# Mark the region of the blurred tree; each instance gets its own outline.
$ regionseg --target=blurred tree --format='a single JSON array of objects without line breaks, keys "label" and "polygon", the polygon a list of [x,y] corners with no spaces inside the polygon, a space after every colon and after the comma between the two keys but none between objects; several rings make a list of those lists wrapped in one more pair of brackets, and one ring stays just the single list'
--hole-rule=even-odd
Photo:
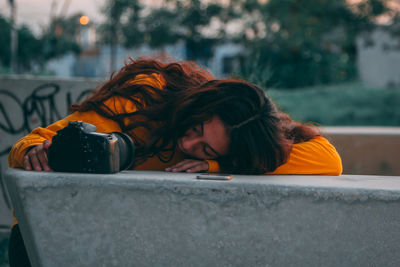
[{"label": "blurred tree", "polygon": [[31,70],[34,65],[39,66],[43,65],[44,61],[43,60],[43,56],[41,52],[43,49],[43,44],[44,46],[43,40],[36,38],[27,26],[23,24],[18,30],[18,38],[19,42],[18,51],[18,64],[21,72],[27,72]]},{"label": "blurred tree", "polygon": [[43,54],[44,60],[50,60],[48,59],[59,57],[69,52],[72,52],[76,54],[79,54],[81,50],[80,46],[77,41],[77,37],[79,33],[81,26],[79,22],[79,18],[83,15],[78,13],[73,15],[69,17],[54,17],[50,23],[48,30],[41,36],[41,40],[42,40],[44,44],[43,49]]},{"label": "blurred tree", "polygon": [[[268,81],[264,80],[262,86],[267,87],[282,87],[286,88],[299,87],[338,82],[354,79],[356,75],[355,62],[356,57],[355,38],[363,31],[373,29],[377,17],[388,11],[384,0],[369,0],[350,2],[346,0],[277,0],[261,1],[247,0],[242,8],[253,15],[244,34],[246,45],[250,51],[248,56],[244,61],[242,74],[247,75],[246,69],[252,69],[258,71],[259,75],[252,74],[257,78],[258,82],[263,80],[259,76],[265,75],[264,70],[270,69]],[[257,66],[249,68],[248,64]]]},{"label": "blurred tree", "polygon": [[10,38],[11,26],[7,20],[0,16],[0,63],[4,66],[9,67],[10,65]]},{"label": "blurred tree", "polygon": [[[224,11],[222,6],[217,3],[209,3],[205,4],[198,0],[178,1],[170,1],[175,7],[174,12],[176,13],[175,18],[175,27],[171,28],[180,40],[185,40],[186,44],[186,48],[187,58],[191,60],[201,60],[205,61],[213,55],[212,51],[215,44],[224,37],[221,29],[211,29],[215,32],[210,34],[206,34],[214,20],[215,24],[217,19],[222,17]],[[153,19],[158,20],[157,15]]]},{"label": "blurred tree", "polygon": [[[126,44],[129,39],[129,45],[134,46],[142,43],[143,37],[142,33],[139,28],[140,11],[142,10],[142,6],[138,0],[108,0],[102,10],[107,19],[104,23],[100,25],[99,30],[101,36],[101,40],[103,43],[110,44],[110,67],[111,71],[114,71],[116,67],[115,63],[116,59],[116,53],[117,45],[125,43]],[[129,26],[129,30],[123,29],[128,24]]]},{"label": "blurred tree", "polygon": [[117,43],[130,48],[144,43],[154,47],[161,47],[183,40],[186,44],[187,58],[205,63],[213,55],[214,47],[220,43],[231,41],[242,43],[247,52],[242,57],[242,69],[240,75],[253,81],[264,87],[277,87],[292,88],[345,81],[355,79],[356,75],[355,61],[356,57],[355,39],[361,32],[375,28],[377,18],[389,12],[386,3],[390,0],[365,0],[359,1],[337,0],[228,0],[211,1],[191,0],[165,0],[157,3],[141,1],[109,0],[104,11],[108,18],[103,27],[103,40],[115,47]]},{"label": "blurred tree", "polygon": [[[43,44],[41,40],[35,37],[27,26],[24,25],[17,29],[19,43],[24,45],[19,45],[17,50],[18,56],[17,55],[18,60],[17,64],[20,72],[29,71],[33,65],[38,64],[42,61],[42,55],[41,50]],[[0,16],[0,65],[4,66],[6,69],[10,69],[11,59],[11,50],[10,46],[11,26],[9,22],[4,18]]]},{"label": "blurred tree", "polygon": [[[48,30],[37,38],[26,25],[22,25],[17,29],[19,44],[17,52],[18,54],[18,66],[19,72],[29,72],[35,66],[39,72],[43,69],[45,62],[53,58],[61,56],[71,51],[75,53],[80,53],[80,47],[76,40],[77,34],[80,26],[79,21],[80,14],[75,15],[67,18],[54,18],[50,24]],[[11,62],[10,36],[11,26],[7,20],[0,16],[0,64],[9,70]]]},{"label": "blurred tree", "polygon": [[18,63],[18,32],[16,20],[17,16],[17,8],[16,4],[14,0],[8,0],[9,4],[11,13],[10,19],[11,33],[10,43],[11,51],[11,64],[10,62],[12,72],[14,73],[18,73],[19,72]]},{"label": "blurred tree", "polygon": [[[226,9],[222,4],[197,0],[189,0],[185,1],[177,0],[169,0],[161,1],[157,4],[140,5],[139,1],[117,0],[109,0],[103,10],[108,19],[101,27],[101,33],[103,42],[108,43],[114,46],[118,43],[127,47],[133,47],[142,44],[147,44],[153,47],[157,47],[161,48],[169,44],[173,44],[181,40],[186,42],[188,57],[190,59],[206,59],[212,56],[212,48],[219,40],[223,39],[223,30],[222,23],[226,22],[232,14],[229,8],[229,4],[225,4]],[[212,23],[217,23],[221,24],[218,30],[211,34],[205,33]]]}]

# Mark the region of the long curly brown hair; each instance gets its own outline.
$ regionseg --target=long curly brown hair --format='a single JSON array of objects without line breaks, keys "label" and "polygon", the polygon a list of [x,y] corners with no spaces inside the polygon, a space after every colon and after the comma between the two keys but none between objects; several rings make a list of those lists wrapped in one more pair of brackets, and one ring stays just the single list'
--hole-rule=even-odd
[{"label": "long curly brown hair", "polygon": [[[154,156],[165,162],[170,161],[176,148],[176,141],[185,134],[188,129],[209,120],[215,115],[219,117],[224,124],[230,137],[229,153],[218,160],[223,170],[236,173],[259,174],[274,170],[287,160],[292,144],[308,140],[319,134],[317,129],[293,121],[285,114],[278,111],[274,103],[266,96],[262,90],[254,85],[242,80],[217,80],[208,72],[191,62],[171,63],[165,63],[152,59],[132,60],[108,81],[95,91],[93,95],[80,104],[74,104],[70,110],[83,112],[93,110],[105,117],[113,120],[118,123],[124,133],[128,133],[134,140],[136,148],[136,156],[135,165],[140,164],[148,158]],[[137,108],[136,112],[117,114],[103,103],[115,95],[124,98],[132,102]],[[165,88],[161,89],[148,85],[127,83],[139,74],[151,74],[153,73],[161,74],[166,82]],[[145,137],[137,135],[134,130],[140,128],[146,132]]]}]

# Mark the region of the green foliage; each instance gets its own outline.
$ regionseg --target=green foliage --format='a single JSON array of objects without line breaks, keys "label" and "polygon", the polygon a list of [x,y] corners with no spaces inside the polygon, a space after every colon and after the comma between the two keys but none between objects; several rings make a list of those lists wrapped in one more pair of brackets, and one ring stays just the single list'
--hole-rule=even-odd
[{"label": "green foliage", "polygon": [[105,22],[99,26],[100,37],[102,42],[108,44],[116,44],[120,43],[129,46],[134,46],[143,43],[143,37],[142,32],[139,27],[139,14],[142,9],[142,5],[136,0],[108,0],[102,10],[103,13],[107,18]]},{"label": "green foliage", "polygon": [[10,57],[11,53],[10,46],[10,30],[11,28],[9,22],[2,17],[0,15],[0,63],[5,66],[9,66],[10,64]]},{"label": "green foliage", "polygon": [[[355,63],[356,56],[355,38],[362,32],[372,30],[375,26],[376,18],[384,14],[393,16],[395,21],[400,21],[399,17],[394,10],[390,10],[386,3],[390,0],[368,0],[351,2],[347,0],[226,0],[211,1],[191,0],[166,0],[159,3],[136,0],[107,0],[102,10],[106,17],[105,21],[99,28],[101,42],[111,45],[111,54],[115,59],[117,45],[121,44],[127,47],[133,47],[143,44],[158,48],[184,40],[186,44],[187,59],[200,61],[207,64],[207,60],[213,56],[215,47],[220,43],[235,42],[243,45],[245,52],[241,55],[242,63],[238,75],[263,87],[293,88],[323,84],[331,84],[355,80],[357,76]],[[18,29],[19,41],[25,45],[19,47],[19,64],[21,68],[28,70],[34,65],[42,65],[49,59],[61,56],[69,52],[80,53],[80,46],[75,39],[80,29],[79,21],[80,13],[70,17],[53,19],[48,29],[39,37],[35,37],[26,26]],[[10,64],[10,26],[7,20],[0,16],[0,65],[7,68]]]},{"label": "green foliage", "polygon": [[[269,44],[261,44],[252,51],[246,61],[242,65],[242,69],[239,75],[250,81],[255,83],[262,87],[267,88],[271,87],[288,88],[302,87],[319,84],[329,84],[354,80],[356,77],[356,71],[355,56],[351,58],[347,53],[336,53],[319,48],[304,50],[287,47],[284,42],[278,49],[268,49]],[[254,70],[250,75],[248,69]]]},{"label": "green foliage", "polygon": [[[17,30],[18,34],[18,66],[19,72],[28,72],[35,66],[43,66],[46,61],[53,58],[61,56],[71,51],[76,53],[80,53],[80,47],[76,41],[76,35],[80,26],[79,21],[80,14],[75,15],[67,18],[56,18],[51,22],[48,30],[39,37],[34,36],[28,26],[24,25],[20,26]],[[11,26],[7,19],[0,16],[0,66],[2,65],[6,69],[10,67],[10,56],[11,52],[10,45]]]},{"label": "green foliage", "polygon": [[300,88],[293,90],[283,90],[271,89],[266,92],[277,104],[280,109],[290,115],[292,119],[304,122],[314,122],[326,126],[348,126],[352,125],[365,126],[400,126],[400,88],[375,88],[367,87],[354,83],[330,86],[320,86],[305,88]]},{"label": "green foliage", "polygon": [[42,62],[42,56],[41,52],[43,45],[43,41],[35,37],[27,26],[23,25],[18,31],[18,41],[20,45],[18,47],[18,60],[19,68],[23,70],[30,70],[33,64],[37,63]]},{"label": "green foliage", "polygon": [[256,65],[259,70],[267,68],[272,71],[272,75],[262,86],[267,87],[273,87],[288,88],[301,87],[319,84],[326,84],[342,82],[356,79],[356,71],[355,64],[356,54],[355,39],[360,32],[373,29],[376,17],[388,11],[384,4],[384,0],[367,0],[351,5],[345,0],[270,0],[267,4],[261,5],[254,4],[251,8],[255,12],[259,14],[260,19],[254,21],[254,25],[262,20],[265,29],[262,36],[257,36],[257,32],[253,28],[253,32],[256,37],[249,39],[247,47],[251,47],[250,51],[244,66],[251,64]]},{"label": "green foliage", "polygon": [[[374,29],[377,16],[394,12],[386,6],[387,0],[366,0],[352,3],[346,0],[271,0],[267,1],[251,0],[208,1],[192,0],[168,0],[156,5],[138,1],[118,0],[109,0],[103,10],[108,19],[102,27],[103,41],[107,43],[122,43],[128,47],[144,44],[148,44],[153,47],[161,47],[182,40],[186,42],[187,58],[193,60],[209,59],[213,54],[215,46],[222,42],[234,41],[243,44],[247,51],[242,55],[242,67],[239,76],[267,87],[291,88],[351,81],[357,78],[355,63],[356,57],[355,39],[359,33]],[[236,31],[228,31],[228,25],[236,24]]]},{"label": "green foliage", "polygon": [[[18,60],[19,68],[23,70],[29,70],[35,62],[40,61],[40,54],[41,40],[35,37],[27,26],[23,25],[17,30],[18,34],[18,39],[20,44],[22,44],[18,46]],[[0,16],[0,64],[8,68],[10,65],[11,55],[10,42],[11,30],[11,26],[9,22],[4,18]]]},{"label": "green foliage", "polygon": [[106,22],[99,27],[103,43],[114,44],[116,40],[127,47],[133,47],[142,44],[147,44],[153,47],[162,47],[169,44],[174,44],[181,40],[185,41],[187,45],[189,59],[194,59],[209,58],[212,54],[212,49],[219,39],[223,38],[223,33],[219,32],[216,36],[206,36],[203,32],[204,28],[210,25],[212,18],[218,18],[228,20],[230,16],[227,11],[221,5],[213,3],[205,3],[199,0],[189,0],[185,1],[177,0],[169,0],[164,2],[159,6],[150,5],[145,6],[138,1],[116,0],[109,0],[103,9],[103,12],[107,18]]},{"label": "green foliage", "polygon": [[166,44],[174,44],[179,37],[179,33],[173,30],[170,25],[173,24],[176,18],[176,14],[172,11],[167,9],[158,9],[152,11],[149,15],[144,17],[143,21],[140,25],[141,31],[138,36],[132,33],[130,25],[134,22],[130,21],[123,26],[123,31],[126,38],[126,46],[132,46],[138,42],[136,41],[140,38],[141,42],[149,44],[152,47],[160,47]]},{"label": "green foliage", "polygon": [[81,26],[79,20],[82,14],[75,14],[67,18],[61,17],[57,17],[52,20],[49,27],[48,31],[44,33],[41,37],[43,44],[43,56],[45,60],[59,57],[69,52],[72,52],[79,55],[81,49],[79,45],[76,40],[76,37],[79,32]]}]

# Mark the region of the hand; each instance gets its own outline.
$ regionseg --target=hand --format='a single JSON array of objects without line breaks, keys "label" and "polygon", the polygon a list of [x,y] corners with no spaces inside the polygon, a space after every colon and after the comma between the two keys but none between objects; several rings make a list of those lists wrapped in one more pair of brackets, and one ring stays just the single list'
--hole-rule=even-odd
[{"label": "hand", "polygon": [[209,168],[208,162],[203,160],[186,159],[172,166],[165,169],[165,171],[172,172],[190,172],[188,173],[197,172],[203,172],[208,170]]},{"label": "hand", "polygon": [[51,169],[48,164],[48,148],[50,147],[51,143],[49,140],[45,140],[42,145],[38,145],[30,149],[26,154],[23,159],[23,166],[25,170],[30,171],[32,170],[37,171],[51,171]]}]

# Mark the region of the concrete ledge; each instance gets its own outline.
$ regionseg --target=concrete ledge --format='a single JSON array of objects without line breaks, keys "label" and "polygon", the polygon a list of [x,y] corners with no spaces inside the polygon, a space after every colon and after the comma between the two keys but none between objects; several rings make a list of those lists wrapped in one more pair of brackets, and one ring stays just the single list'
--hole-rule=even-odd
[{"label": "concrete ledge", "polygon": [[400,261],[400,177],[368,176],[237,176],[231,181],[200,181],[195,179],[195,174],[176,174],[160,172],[129,171],[111,175],[95,175],[31,172],[9,168],[5,178],[27,247],[34,266],[397,266]]}]

